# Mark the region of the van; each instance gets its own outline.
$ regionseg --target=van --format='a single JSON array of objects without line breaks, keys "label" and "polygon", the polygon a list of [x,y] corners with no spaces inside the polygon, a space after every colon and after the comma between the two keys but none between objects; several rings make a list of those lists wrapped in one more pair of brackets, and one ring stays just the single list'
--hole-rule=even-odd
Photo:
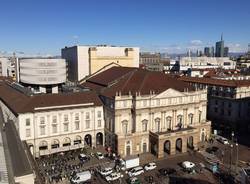
[{"label": "van", "polygon": [[74,176],[71,178],[70,182],[73,184],[79,184],[85,182],[89,180],[91,180],[91,175],[90,171],[83,171],[85,172],[78,173]]}]

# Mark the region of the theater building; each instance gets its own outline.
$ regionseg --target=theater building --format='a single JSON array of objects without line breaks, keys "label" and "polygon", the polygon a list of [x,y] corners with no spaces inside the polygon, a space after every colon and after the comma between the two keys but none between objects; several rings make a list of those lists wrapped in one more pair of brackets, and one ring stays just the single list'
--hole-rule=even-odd
[{"label": "theater building", "polygon": [[106,138],[106,146],[110,146],[114,150],[123,157],[139,154],[146,152],[151,152],[160,158],[169,155],[173,155],[181,152],[185,152],[189,149],[198,149],[198,142],[202,142],[209,138],[210,134],[210,130],[211,122],[206,120],[207,90],[197,90],[188,84],[165,74],[158,72],[152,72],[136,68],[117,67],[113,67],[90,78],[82,85],[99,91],[102,100],[104,104],[105,130]]}]

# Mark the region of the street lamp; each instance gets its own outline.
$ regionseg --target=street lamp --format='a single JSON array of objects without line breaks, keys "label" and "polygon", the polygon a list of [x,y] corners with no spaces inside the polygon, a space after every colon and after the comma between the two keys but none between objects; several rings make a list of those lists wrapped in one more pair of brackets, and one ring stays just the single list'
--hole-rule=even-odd
[{"label": "street lamp", "polygon": [[230,144],[230,174],[232,174],[232,160],[233,148],[233,144]]},{"label": "street lamp", "polygon": [[235,171],[237,176],[238,170],[238,153],[239,151],[238,146],[239,146],[237,142],[236,141],[235,147],[236,145],[236,166]]}]

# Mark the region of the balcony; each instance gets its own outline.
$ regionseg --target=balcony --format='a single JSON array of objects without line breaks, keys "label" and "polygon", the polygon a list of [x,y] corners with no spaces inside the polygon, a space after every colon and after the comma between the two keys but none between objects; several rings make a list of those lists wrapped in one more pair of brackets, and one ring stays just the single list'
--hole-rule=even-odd
[{"label": "balcony", "polygon": [[194,127],[188,126],[190,127],[184,128],[183,128],[175,130],[171,130],[160,132],[151,132],[150,130],[150,134],[154,136],[159,138],[168,137],[176,136],[180,135],[184,135],[192,133],[196,133],[198,130]]}]

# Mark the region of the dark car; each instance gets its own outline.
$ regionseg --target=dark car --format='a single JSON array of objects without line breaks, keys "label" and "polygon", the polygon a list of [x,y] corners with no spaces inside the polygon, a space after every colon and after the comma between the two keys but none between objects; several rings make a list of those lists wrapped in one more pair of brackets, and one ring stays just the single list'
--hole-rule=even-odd
[{"label": "dark car", "polygon": [[213,147],[209,147],[206,149],[206,153],[207,152],[211,154],[213,154],[217,152],[219,148],[215,146],[211,146]]},{"label": "dark car", "polygon": [[90,160],[90,158],[86,155],[81,153],[81,155],[80,153],[78,157],[81,162],[86,162]]},{"label": "dark car", "polygon": [[174,168],[163,168],[159,170],[160,174],[164,176],[168,176],[174,174],[178,173],[177,172]]}]

